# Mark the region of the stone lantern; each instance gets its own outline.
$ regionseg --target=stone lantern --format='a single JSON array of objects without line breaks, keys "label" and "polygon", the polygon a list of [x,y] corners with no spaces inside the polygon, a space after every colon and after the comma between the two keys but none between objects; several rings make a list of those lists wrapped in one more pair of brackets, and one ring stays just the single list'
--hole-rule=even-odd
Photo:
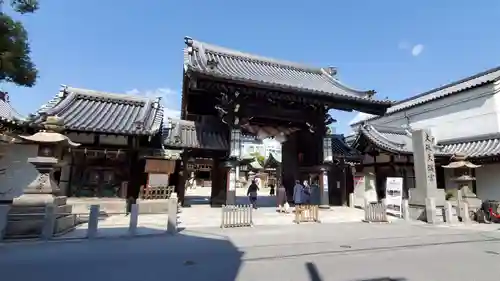
[{"label": "stone lantern", "polygon": [[471,209],[476,209],[481,207],[481,201],[472,190],[472,184],[476,179],[472,175],[472,169],[478,168],[482,166],[476,165],[466,160],[466,156],[462,154],[456,154],[451,158],[451,162],[447,165],[441,167],[449,169],[454,169],[455,177],[451,180],[457,184],[457,191],[455,197],[455,191],[453,197],[457,200],[459,204],[463,201],[469,205]]},{"label": "stone lantern", "polygon": [[25,192],[19,197],[14,199],[12,206],[11,213],[24,214],[32,213],[34,215],[24,216],[14,215],[7,226],[7,235],[33,235],[39,232],[43,224],[43,216],[46,206],[50,205],[54,206],[56,214],[56,222],[54,232],[59,232],[64,231],[74,226],[75,222],[73,216],[69,215],[72,211],[71,206],[66,204],[66,196],[59,196],[59,187],[53,176],[54,169],[65,165],[61,161],[63,150],[69,147],[75,147],[81,145],[71,141],[68,137],[59,133],[62,129],[62,120],[58,117],[49,115],[43,125],[44,129],[30,136],[19,136],[19,138],[27,142],[33,143],[38,145],[38,157],[28,158],[28,162],[34,166],[38,173],[35,179],[23,190]]}]

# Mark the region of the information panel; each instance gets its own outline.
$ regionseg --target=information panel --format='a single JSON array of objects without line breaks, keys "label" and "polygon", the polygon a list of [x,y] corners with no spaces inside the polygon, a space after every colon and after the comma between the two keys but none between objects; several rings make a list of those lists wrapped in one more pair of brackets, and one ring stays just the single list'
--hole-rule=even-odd
[{"label": "information panel", "polygon": [[388,177],[386,183],[386,199],[387,213],[400,217],[402,217],[402,205],[403,183],[403,178],[397,177]]}]

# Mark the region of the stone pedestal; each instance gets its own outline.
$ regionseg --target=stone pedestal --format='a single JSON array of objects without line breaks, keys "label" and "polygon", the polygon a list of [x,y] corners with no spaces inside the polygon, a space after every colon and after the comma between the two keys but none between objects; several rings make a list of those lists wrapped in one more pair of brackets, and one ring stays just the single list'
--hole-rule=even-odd
[{"label": "stone pedestal", "polygon": [[72,215],[72,206],[66,204],[67,197],[63,196],[57,196],[59,189],[52,175],[54,167],[58,164],[58,159],[53,157],[36,157],[34,158],[29,158],[28,162],[34,165],[38,172],[36,179],[31,182],[24,191],[23,195],[14,199],[9,214],[9,220],[5,232],[5,237],[38,237],[41,233],[43,228],[45,217],[45,210],[48,205],[54,206],[55,216],[54,234],[65,232],[76,225],[75,216]]},{"label": "stone pedestal", "polygon": [[481,208],[482,200],[478,198],[477,199],[477,195],[473,193],[467,184],[460,189],[461,199],[463,202],[468,204],[469,208],[469,209],[476,210],[480,208]]}]

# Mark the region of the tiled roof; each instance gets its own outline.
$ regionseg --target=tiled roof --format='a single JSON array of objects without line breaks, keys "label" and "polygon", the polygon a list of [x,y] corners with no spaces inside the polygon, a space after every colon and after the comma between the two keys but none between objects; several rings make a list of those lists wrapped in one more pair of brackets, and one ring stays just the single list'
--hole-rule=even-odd
[{"label": "tiled roof", "polygon": [[336,157],[354,158],[358,158],[361,154],[359,152],[348,145],[343,135],[333,135],[332,138],[332,142],[333,156]]},{"label": "tiled roof", "polygon": [[[500,79],[500,67],[496,67],[466,78],[431,90],[423,93],[398,102],[396,103],[387,110],[386,115],[388,115],[413,107],[449,96],[455,94],[496,81]],[[351,123],[354,124],[374,119],[380,118],[382,117],[376,116],[364,115],[364,118],[360,118],[354,122]]]},{"label": "tiled roof", "polygon": [[25,121],[26,118],[24,117],[15,110],[12,106],[8,100],[8,97],[6,93],[2,92],[0,92],[0,121],[7,122],[17,123],[21,123]]},{"label": "tiled roof", "polygon": [[34,118],[34,123],[38,123],[43,122],[44,116],[57,115],[63,119],[65,129],[79,131],[135,135],[151,135],[155,134],[159,131],[163,117],[163,108],[157,98],[151,98],[129,95],[108,93],[97,91],[67,87],[63,87],[56,97],[40,108]]},{"label": "tiled roof", "polygon": [[229,150],[228,137],[228,132],[221,127],[215,124],[183,120],[179,120],[169,119],[167,126],[163,131],[163,135],[164,139],[163,144],[168,147],[181,148],[192,148],[214,150]]},{"label": "tiled roof", "polygon": [[[412,137],[411,132],[402,128],[391,127],[365,124],[361,126],[357,135],[357,139],[352,143],[352,147],[357,147],[360,137],[365,137],[378,147],[391,153],[404,154],[409,154],[413,153],[412,144]],[[469,158],[479,158],[500,156],[500,136],[478,136],[474,138],[450,140],[445,142],[439,142],[435,149],[436,155],[445,156],[450,156],[456,153],[464,154]]]},{"label": "tiled roof", "polygon": [[266,159],[265,164],[264,162],[264,167],[269,168],[274,168],[279,166],[280,165],[281,165],[282,160],[282,156],[283,155],[271,152],[270,152]]},{"label": "tiled roof", "polygon": [[467,141],[448,142],[442,144],[443,148],[443,151],[453,154],[459,152],[466,155],[469,158],[480,158],[487,157],[500,156],[500,137],[492,137],[490,138],[486,138]]},{"label": "tiled roof", "polygon": [[[413,154],[412,132],[403,128],[365,124],[360,127],[358,138],[353,144],[353,147],[356,148],[358,142],[361,137],[365,137],[380,149],[393,153],[400,154]],[[445,152],[441,146],[435,146],[435,155],[447,156],[452,154]]]},{"label": "tiled roof", "polygon": [[330,73],[328,69],[308,67],[300,64],[267,58],[246,53],[197,41],[187,37],[185,39],[186,47],[184,53],[184,63],[186,72],[192,72],[204,74],[213,77],[255,84],[261,86],[310,94],[320,96],[333,97],[337,99],[357,101],[362,103],[369,104],[380,105],[384,107],[384,111],[392,102],[386,100],[382,101],[371,99],[375,91],[364,91],[351,88],[341,83]]}]

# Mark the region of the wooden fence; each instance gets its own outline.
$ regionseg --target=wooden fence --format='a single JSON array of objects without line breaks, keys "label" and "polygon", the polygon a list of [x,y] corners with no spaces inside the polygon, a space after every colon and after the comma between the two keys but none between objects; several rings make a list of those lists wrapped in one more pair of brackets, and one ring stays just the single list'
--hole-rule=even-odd
[{"label": "wooden fence", "polygon": [[245,227],[249,227],[253,226],[253,220],[252,213],[253,209],[252,205],[223,205],[221,211],[222,215],[221,222],[221,228]]},{"label": "wooden fence", "polygon": [[386,222],[388,221],[385,204],[383,202],[381,203],[369,203],[365,205],[365,217],[364,221],[367,222]]},{"label": "wooden fence", "polygon": [[304,222],[315,222],[319,223],[320,222],[319,215],[319,206],[317,205],[299,205],[295,207],[295,217],[294,222],[298,224]]}]

